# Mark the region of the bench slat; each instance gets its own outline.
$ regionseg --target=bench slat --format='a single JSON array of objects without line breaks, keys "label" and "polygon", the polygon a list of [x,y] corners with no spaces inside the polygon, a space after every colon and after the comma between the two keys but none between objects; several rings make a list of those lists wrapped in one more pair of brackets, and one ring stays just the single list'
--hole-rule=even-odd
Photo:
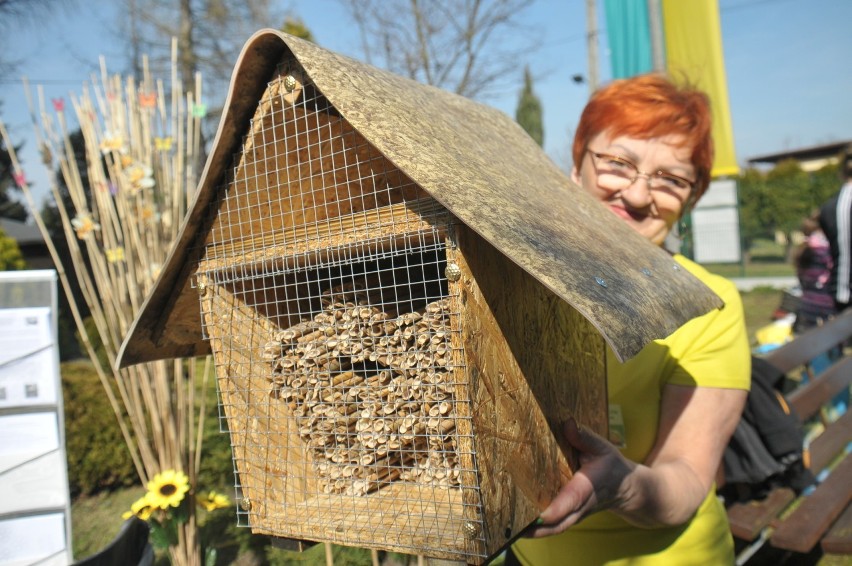
[{"label": "bench slat", "polygon": [[[765,498],[759,501],[732,504],[727,511],[732,533],[741,540],[752,541],[758,536],[763,528],[769,525],[778,514],[796,498],[794,494],[789,488],[776,488]],[[810,448],[810,465],[815,475],[832,462],[852,440],[852,411],[847,411],[844,415],[829,427],[812,442]]]},{"label": "bench slat", "polygon": [[809,449],[810,455],[810,467],[813,474],[818,474],[838,456],[852,440],[852,411],[848,411],[842,416],[829,426],[817,437],[812,441]]},{"label": "bench slat", "polygon": [[833,397],[852,384],[852,357],[847,357],[836,362],[813,380],[799,387],[787,396],[789,402],[801,419],[806,419],[818,412],[821,406],[830,401]]},{"label": "bench slat", "polygon": [[778,548],[807,554],[819,542],[821,537],[841,514],[852,498],[852,484],[849,480],[852,475],[852,457],[847,456],[832,472],[826,480],[812,493],[803,499],[800,505],[780,523],[770,538],[771,545]]},{"label": "bench slat", "polygon": [[798,336],[792,341],[774,350],[767,355],[766,359],[784,373],[788,372],[807,363],[817,355],[827,351],[834,346],[843,342],[852,336],[852,309],[847,309],[844,313],[827,322],[821,326],[813,328]]},{"label": "bench slat", "polygon": [[[764,500],[733,504],[727,509],[732,534],[741,540],[753,543],[768,525],[775,529],[770,538],[772,546],[806,554],[824,539],[824,552],[852,553],[852,481],[852,456],[846,455],[842,461],[812,494],[801,499],[798,507],[782,520],[778,518],[796,499],[794,492],[787,488],[779,488],[772,491]],[[810,330],[767,355],[765,359],[784,373],[809,364],[813,358],[848,340],[852,335],[852,308],[822,326]],[[833,397],[852,384],[852,357],[847,356],[839,360],[818,376],[785,397],[802,422],[818,415],[820,411]],[[852,439],[852,410],[826,428],[810,445],[810,466],[816,475],[837,458]]]},{"label": "bench slat", "polygon": [[825,537],[824,536],[821,543],[823,552],[833,554],[852,554],[852,506],[849,506],[840,517],[833,525]]},{"label": "bench slat", "polygon": [[750,542],[756,539],[765,527],[788,505],[796,498],[795,494],[790,488],[778,488],[770,492],[764,500],[733,504],[729,507],[727,512],[732,534],[739,539]]}]

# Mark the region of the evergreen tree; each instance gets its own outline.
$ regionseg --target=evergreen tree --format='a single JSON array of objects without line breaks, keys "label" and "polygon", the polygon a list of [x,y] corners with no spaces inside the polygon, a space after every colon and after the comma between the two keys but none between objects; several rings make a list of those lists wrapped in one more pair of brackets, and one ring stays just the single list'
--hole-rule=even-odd
[{"label": "evergreen tree", "polygon": [[541,102],[533,90],[533,81],[528,65],[524,72],[524,86],[521,92],[516,112],[516,120],[521,127],[537,142],[539,146],[543,146],[544,135],[543,122],[543,114]]},{"label": "evergreen tree", "polygon": [[291,16],[287,16],[281,30],[286,33],[314,43],[316,43],[312,33],[309,28],[307,28],[303,21],[299,18]]}]

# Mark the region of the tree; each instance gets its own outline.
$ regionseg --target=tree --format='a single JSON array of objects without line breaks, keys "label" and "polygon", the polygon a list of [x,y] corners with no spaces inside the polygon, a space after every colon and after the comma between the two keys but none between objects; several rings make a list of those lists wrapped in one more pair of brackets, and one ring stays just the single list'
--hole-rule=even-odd
[{"label": "tree", "polygon": [[738,178],[738,190],[740,202],[740,218],[742,233],[747,250],[756,239],[764,238],[771,239],[778,232],[783,232],[788,237],[799,228],[803,219],[813,214],[820,205],[838,190],[840,182],[836,164],[828,165],[815,172],[805,172],[796,160],[786,160],[778,163],[772,170],[764,172],[754,169],[746,169]]},{"label": "tree", "polygon": [[301,19],[293,16],[287,16],[282,27],[282,31],[289,34],[311,42],[315,42],[312,32],[309,30]]},{"label": "tree", "polygon": [[148,55],[155,75],[164,75],[160,70],[169,66],[171,38],[177,38],[179,75],[185,85],[191,85],[197,72],[202,72],[205,87],[217,93],[225,93],[238,56],[246,40],[256,31],[275,21],[284,22],[283,14],[274,13],[268,0],[126,0],[128,20],[123,25],[131,27],[128,31],[130,54],[136,70],[135,75],[140,76],[142,55]]},{"label": "tree", "polygon": [[15,239],[7,236],[3,230],[0,230],[0,271],[22,270],[26,268],[26,263],[23,257]]},{"label": "tree", "polygon": [[[74,4],[74,0],[0,0],[0,33],[5,32],[10,26],[31,26],[40,24],[47,18],[54,16],[60,13],[58,9],[68,9]],[[4,78],[12,74],[23,61],[9,59],[7,49],[0,53],[0,78]]]},{"label": "tree", "polygon": [[528,66],[526,66],[524,72],[524,86],[521,93],[516,111],[516,120],[521,127],[534,139],[539,146],[543,146],[544,135],[542,106],[540,100],[533,90],[533,80]]},{"label": "tree", "polygon": [[359,30],[364,57],[368,63],[382,66],[395,73],[472,98],[484,98],[512,75],[521,54],[526,54],[534,44],[533,35],[520,30],[520,15],[534,0],[339,0],[346,6]]},{"label": "tree", "polygon": [[809,175],[803,170],[798,162],[792,159],[779,162],[774,168],[767,173],[766,181],[772,196],[773,219],[774,229],[788,235],[799,228],[803,219],[810,215],[817,205],[809,190]]},{"label": "tree", "polygon": [[738,179],[739,213],[744,249],[748,250],[756,240],[764,238],[772,238],[773,234],[772,209],[772,202],[771,193],[767,184],[765,173],[753,168],[749,168],[743,171]]},{"label": "tree", "polygon": [[[27,219],[28,215],[26,208],[23,204],[13,197],[13,193],[20,193],[20,188],[13,174],[12,163],[10,153],[3,140],[0,140],[0,217],[13,219],[23,221]],[[20,146],[13,148],[16,152],[20,150]]]}]

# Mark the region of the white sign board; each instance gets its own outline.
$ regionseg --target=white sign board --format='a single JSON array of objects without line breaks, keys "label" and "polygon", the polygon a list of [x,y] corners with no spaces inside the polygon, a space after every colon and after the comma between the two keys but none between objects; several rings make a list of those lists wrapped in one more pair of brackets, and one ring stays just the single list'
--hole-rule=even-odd
[{"label": "white sign board", "polygon": [[58,387],[55,378],[57,371],[54,339],[51,335],[51,309],[47,307],[21,308],[0,309],[0,408],[19,407],[41,405],[55,405],[58,397]]},{"label": "white sign board", "polygon": [[56,276],[54,271],[0,272],[0,566],[39,565],[64,566],[72,562],[69,495],[64,437],[64,419],[59,369],[56,323]]},{"label": "white sign board", "polygon": [[708,189],[691,214],[692,219],[693,251],[695,261],[699,263],[735,263],[741,261],[741,248],[736,184],[735,180],[720,180],[711,182]]}]

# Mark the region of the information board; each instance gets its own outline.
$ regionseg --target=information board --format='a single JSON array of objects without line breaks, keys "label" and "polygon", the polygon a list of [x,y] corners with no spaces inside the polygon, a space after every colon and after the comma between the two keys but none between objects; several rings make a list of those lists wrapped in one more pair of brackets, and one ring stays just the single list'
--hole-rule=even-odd
[{"label": "information board", "polygon": [[0,272],[0,566],[18,566],[37,564],[47,566],[63,566],[72,563],[70,502],[64,436],[64,424],[56,324],[56,273],[48,271]]}]

